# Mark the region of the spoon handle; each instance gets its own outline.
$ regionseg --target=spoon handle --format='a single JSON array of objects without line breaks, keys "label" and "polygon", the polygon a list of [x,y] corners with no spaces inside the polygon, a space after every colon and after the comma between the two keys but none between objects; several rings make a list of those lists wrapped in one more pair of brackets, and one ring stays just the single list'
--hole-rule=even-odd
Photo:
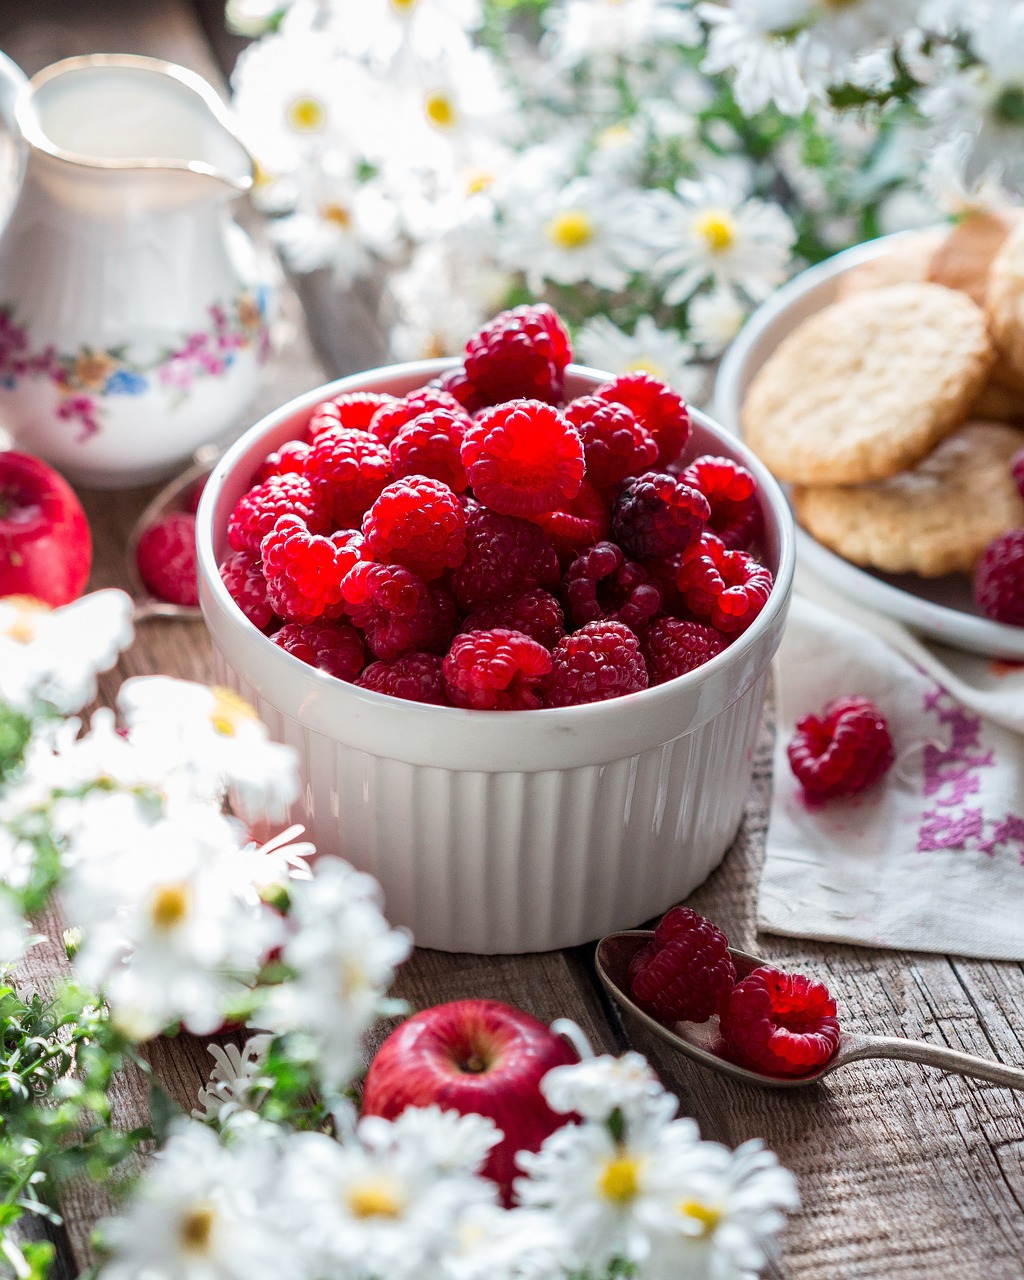
[{"label": "spoon handle", "polygon": [[1024,1069],[1014,1067],[926,1042],[900,1038],[864,1036],[852,1036],[841,1051],[844,1061],[872,1058],[897,1059],[915,1062],[961,1075],[984,1080],[1013,1089],[1024,1090]]}]

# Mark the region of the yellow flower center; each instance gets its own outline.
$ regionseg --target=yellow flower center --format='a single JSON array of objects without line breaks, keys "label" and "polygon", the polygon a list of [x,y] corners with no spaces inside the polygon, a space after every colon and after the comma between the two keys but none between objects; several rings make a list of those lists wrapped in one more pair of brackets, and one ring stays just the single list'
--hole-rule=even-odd
[{"label": "yellow flower center", "polygon": [[321,206],[319,211],[322,218],[344,231],[350,230],[352,223],[352,217],[349,209],[339,203],[333,202]]},{"label": "yellow flower center", "polygon": [[734,243],[737,229],[735,219],[726,209],[709,209],[702,212],[695,217],[692,224],[693,233],[704,240],[708,248],[715,254],[728,250]]},{"label": "yellow flower center", "polygon": [[693,1219],[701,1224],[701,1236],[706,1237],[710,1236],[715,1230],[722,1218],[722,1210],[707,1206],[698,1201],[688,1200],[679,1205],[679,1211],[685,1217]]},{"label": "yellow flower center", "polygon": [[399,1188],[392,1180],[377,1178],[353,1185],[346,1191],[346,1199],[348,1207],[353,1216],[360,1219],[375,1218],[397,1219],[402,1215],[403,1203]]},{"label": "yellow flower center", "polygon": [[170,932],[181,924],[188,916],[191,903],[191,892],[188,886],[185,883],[161,886],[155,893],[150,905],[150,917],[155,928],[162,932]]},{"label": "yellow flower center", "polygon": [[645,355],[640,355],[628,364],[623,371],[625,373],[642,372],[665,382],[663,371],[656,361]]},{"label": "yellow flower center", "polygon": [[547,226],[548,239],[558,247],[567,250],[576,250],[588,244],[594,238],[594,228],[592,220],[585,211],[578,209],[570,209],[558,213]]},{"label": "yellow flower center", "polygon": [[247,722],[256,722],[258,718],[256,711],[250,704],[231,690],[223,687],[215,687],[210,690],[214,696],[214,703],[209,713],[209,717],[215,731],[222,736],[229,737],[236,736],[239,730]]},{"label": "yellow flower center", "polygon": [[625,1204],[634,1200],[639,1193],[641,1162],[633,1156],[618,1155],[609,1159],[605,1163],[598,1181],[598,1189],[605,1198],[617,1204]]},{"label": "yellow flower center", "polygon": [[391,0],[391,4],[394,10],[403,15],[409,14],[416,6],[418,0]]},{"label": "yellow flower center", "polygon": [[178,1230],[179,1242],[186,1253],[203,1254],[209,1251],[216,1219],[216,1211],[211,1205],[203,1204],[188,1210],[179,1221]]},{"label": "yellow flower center", "polygon": [[494,172],[482,169],[473,171],[467,175],[465,189],[467,195],[478,194],[487,190],[492,186],[495,180]]},{"label": "yellow flower center", "polygon": [[258,160],[253,159],[253,183],[255,188],[264,188],[270,185],[274,181],[273,176]]},{"label": "yellow flower center", "polygon": [[629,142],[632,136],[629,126],[624,123],[618,123],[607,127],[600,132],[597,137],[597,145],[603,149],[619,147]]},{"label": "yellow flower center", "polygon": [[427,95],[424,102],[424,109],[429,122],[436,128],[442,131],[448,131],[454,128],[458,120],[458,114],[456,106],[450,97],[439,91]]},{"label": "yellow flower center", "polygon": [[23,645],[30,645],[36,637],[37,632],[35,624],[37,615],[50,612],[50,607],[37,598],[27,595],[13,595],[1,599],[0,603],[14,609],[16,615],[4,628],[2,633],[6,638]]},{"label": "yellow flower center", "polygon": [[286,119],[291,128],[297,132],[302,133],[318,132],[323,128],[326,118],[326,111],[324,105],[317,99],[308,96],[296,99],[288,107],[286,111]]}]

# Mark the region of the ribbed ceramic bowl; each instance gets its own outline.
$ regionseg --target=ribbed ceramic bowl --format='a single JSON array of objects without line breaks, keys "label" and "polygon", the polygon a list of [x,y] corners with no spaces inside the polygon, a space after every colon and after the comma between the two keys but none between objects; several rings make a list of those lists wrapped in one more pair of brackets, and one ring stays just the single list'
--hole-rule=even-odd
[{"label": "ribbed ceramic bowl", "polygon": [[[359,390],[404,394],[424,384],[451,362],[429,360],[350,376],[295,399],[251,428],[219,463],[207,484],[197,517],[201,605],[213,639],[217,678],[253,702],[275,739],[294,745],[301,759],[302,791],[290,818],[303,823],[320,851],[341,856],[382,882],[389,920],[411,927],[418,945],[450,951],[512,953],[566,947],[642,922],[689,894],[720,863],[740,824],[751,773],[753,751],[771,660],[780,640],[791,591],[794,560],[793,527],[786,502],[775,481],[743,445],[698,413],[686,456],[710,452],[733,457],[756,473],[765,520],[764,553],[777,581],[768,602],[754,624],[724,652],[693,673],[633,695],[579,707],[503,713],[444,708],[395,699],[336,680],[295,659],[252,626],[233,603],[218,575],[229,515],[267,453],[302,433],[314,405],[333,395]],[[569,396],[583,394],[608,376],[572,365],[566,382]]]}]

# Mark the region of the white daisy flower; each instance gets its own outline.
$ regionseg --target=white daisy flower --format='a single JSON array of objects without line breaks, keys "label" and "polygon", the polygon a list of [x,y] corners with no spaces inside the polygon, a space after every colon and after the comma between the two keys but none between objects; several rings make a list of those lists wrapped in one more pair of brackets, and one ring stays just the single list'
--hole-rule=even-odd
[{"label": "white daisy flower", "polygon": [[507,1210],[491,1203],[472,1206],[460,1216],[457,1227],[457,1244],[445,1254],[439,1274],[442,1280],[564,1280],[571,1270],[572,1258],[565,1233],[555,1217],[544,1211],[515,1208]]},{"label": "white daisy flower", "polygon": [[764,6],[757,0],[736,0],[731,8],[714,2],[698,5],[697,14],[710,28],[706,56],[700,67],[707,74],[733,74],[732,89],[740,109],[746,114],[753,114],[772,104],[785,114],[799,115],[813,97],[822,94],[826,83],[824,68],[809,66],[806,32],[794,33],[797,20],[806,14],[807,0],[779,0]]},{"label": "white daisy flower", "polygon": [[206,1085],[198,1091],[199,1107],[192,1111],[193,1118],[224,1127],[242,1112],[251,1112],[263,1095],[263,1089],[257,1085],[272,1039],[269,1034],[258,1034],[250,1037],[241,1048],[232,1043],[208,1045],[208,1050],[215,1062]]},{"label": "white daisy flower", "polygon": [[808,0],[804,23],[813,44],[822,48],[829,56],[833,75],[838,79],[844,76],[850,62],[859,55],[880,44],[898,39],[913,28],[919,19],[923,0],[839,0]]},{"label": "white daisy flower", "polygon": [[400,318],[389,333],[390,350],[396,360],[411,360],[462,354],[468,335],[479,329],[486,319],[500,309],[509,286],[509,276],[490,265],[486,259],[453,236],[442,241],[424,244],[417,249],[407,269],[391,278],[390,288]]},{"label": "white daisy flower", "polygon": [[705,356],[716,357],[739,332],[748,312],[734,290],[728,287],[717,287],[706,293],[698,293],[691,298],[687,314],[689,335]]},{"label": "white daisy flower", "polygon": [[470,1113],[465,1115],[433,1105],[428,1107],[409,1107],[391,1122],[391,1133],[396,1141],[414,1146],[442,1174],[460,1173],[469,1174],[478,1173],[492,1148],[502,1140],[503,1134],[490,1118]]},{"label": "white daisy flower", "polygon": [[657,272],[666,283],[664,298],[670,306],[685,300],[705,281],[738,289],[755,302],[764,299],[785,277],[796,232],[781,207],[756,199],[746,199],[724,181],[713,176],[702,182],[682,181],[677,184],[675,196],[664,194],[663,251],[657,261]]},{"label": "white daisy flower", "polygon": [[693,347],[673,331],[660,329],[649,316],[641,316],[632,335],[620,330],[606,316],[597,316],[585,323],[576,335],[575,348],[580,361],[602,371],[618,374],[640,371],[646,372],[675,388],[688,401],[697,397],[705,380],[705,372],[692,364]]},{"label": "white daisy flower", "polygon": [[690,46],[700,42],[700,29],[692,13],[674,0],[567,0],[565,4],[549,6],[544,16],[550,39],[550,55],[557,66],[574,67],[587,60],[612,60],[629,59],[645,53],[653,46],[674,43]]},{"label": "white daisy flower", "polygon": [[628,1052],[620,1057],[605,1055],[586,1057],[577,1063],[554,1068],[543,1077],[541,1089],[551,1109],[561,1114],[575,1113],[587,1120],[604,1122],[615,1109],[621,1112],[627,1125],[641,1122],[653,1115],[666,1121],[671,1119],[678,1107],[675,1098],[665,1090],[645,1058],[637,1052]]},{"label": "white daisy flower", "polygon": [[271,236],[291,270],[301,274],[324,268],[330,268],[334,287],[341,292],[348,290],[356,280],[374,275],[381,268],[382,262],[397,256],[401,247],[398,214],[394,204],[376,183],[327,183],[320,172],[314,180],[305,184],[293,211],[269,223]]}]

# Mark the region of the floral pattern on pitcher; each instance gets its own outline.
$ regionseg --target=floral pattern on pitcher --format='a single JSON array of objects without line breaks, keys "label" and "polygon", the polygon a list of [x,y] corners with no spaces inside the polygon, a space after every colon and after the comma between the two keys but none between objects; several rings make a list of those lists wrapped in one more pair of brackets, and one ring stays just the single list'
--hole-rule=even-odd
[{"label": "floral pattern on pitcher", "polygon": [[61,398],[56,411],[58,418],[78,425],[80,443],[101,431],[104,397],[139,396],[155,388],[168,395],[171,409],[185,403],[197,379],[222,376],[233,364],[239,351],[254,348],[257,360],[262,365],[268,355],[269,335],[267,323],[268,289],[263,287],[241,292],[226,306],[215,304],[208,307],[209,327],[187,335],[178,346],[167,350],[156,360],[144,365],[130,359],[128,344],[102,349],[83,347],[73,354],[60,354],[52,344],[38,351],[31,350],[26,326],[16,323],[13,306],[0,306],[0,390],[14,390],[21,378],[46,378],[58,388]]}]

